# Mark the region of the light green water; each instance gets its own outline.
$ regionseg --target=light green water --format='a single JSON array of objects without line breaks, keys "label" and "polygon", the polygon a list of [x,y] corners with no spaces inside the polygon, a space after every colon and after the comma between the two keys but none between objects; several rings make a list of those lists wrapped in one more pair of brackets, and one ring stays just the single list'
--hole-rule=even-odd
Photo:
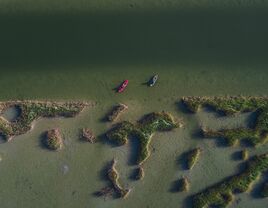
[{"label": "light green water", "polygon": [[[219,146],[216,140],[198,138],[195,134],[201,124],[215,128],[247,125],[248,115],[224,119],[204,111],[194,115],[184,113],[177,103],[182,96],[245,95],[268,95],[267,82],[268,78],[267,63],[267,30],[265,24],[267,19],[265,3],[261,1],[190,1],[142,1],[65,1],[41,1],[37,2],[29,1],[14,1],[1,1],[0,66],[0,100],[30,99],[37,100],[87,100],[96,102],[95,107],[87,109],[75,118],[65,119],[42,119],[37,121],[32,131],[0,146],[0,199],[1,207],[7,208],[36,207],[86,207],[91,208],[120,207],[140,208],[188,207],[187,197],[237,172],[240,162],[233,159],[233,154],[242,148],[226,148]],[[167,110],[175,116],[183,118],[185,122],[185,127],[172,132],[155,134],[150,147],[155,150],[145,164],[145,178],[141,181],[133,181],[129,178],[135,166],[129,164],[133,150],[133,142],[121,147],[113,147],[105,143],[89,144],[78,140],[78,128],[90,127],[97,136],[110,129],[111,125],[100,121],[111,106],[119,102],[127,104],[130,109],[119,119],[135,121],[147,112]],[[117,161],[122,183],[133,190],[126,200],[96,198],[92,194],[107,184],[99,175],[106,163],[115,157]],[[56,126],[62,130],[65,140],[64,149],[58,152],[50,152],[40,146],[40,135],[46,130]],[[177,161],[181,154],[199,145],[203,150],[200,160],[191,172],[183,170]],[[267,199],[260,199],[246,193],[238,195],[232,207],[247,208],[266,208]],[[189,193],[170,193],[173,182],[183,175],[188,177],[192,184]],[[116,94],[113,90],[123,79],[129,79],[129,85],[123,94]],[[154,74],[159,74],[159,80],[155,86],[150,88],[143,84]],[[257,149],[250,149],[250,154],[267,152],[267,144]]]}]

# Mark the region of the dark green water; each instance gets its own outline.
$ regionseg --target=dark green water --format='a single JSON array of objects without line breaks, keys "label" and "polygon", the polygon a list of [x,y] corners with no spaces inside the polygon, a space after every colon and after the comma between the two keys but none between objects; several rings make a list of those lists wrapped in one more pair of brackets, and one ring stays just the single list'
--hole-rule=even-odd
[{"label": "dark green water", "polygon": [[[232,155],[241,148],[228,148],[218,147],[214,141],[195,138],[194,133],[200,124],[211,126],[218,128],[222,125],[238,126],[247,124],[247,120],[243,116],[228,120],[220,119],[211,114],[203,112],[196,115],[189,115],[182,112],[177,103],[182,96],[197,95],[203,96],[222,95],[268,95],[267,46],[268,30],[266,26],[268,16],[266,3],[262,1],[189,1],[120,1],[38,1],[1,1],[0,18],[0,100],[28,99],[57,100],[88,100],[96,102],[96,107],[87,110],[74,119],[39,120],[32,131],[0,146],[0,199],[1,207],[7,208],[34,207],[128,207],[132,208],[141,207],[188,207],[187,197],[237,172],[240,161],[232,160]],[[155,151],[145,164],[145,177],[143,181],[135,182],[128,178],[135,166],[128,164],[134,150],[132,142],[124,147],[112,147],[107,144],[98,143],[94,145],[78,142],[78,128],[89,127],[98,135],[106,131],[111,126],[100,121],[109,108],[118,101],[129,105],[129,111],[121,118],[135,121],[148,112],[166,110],[185,120],[186,126],[173,132],[155,135],[152,144]],[[103,187],[106,183],[100,177],[100,171],[115,156],[119,162],[118,167],[123,183],[133,189],[127,200],[105,200],[93,197],[92,193]],[[60,127],[65,137],[65,146],[62,151],[55,153],[44,150],[40,145],[40,135],[43,131],[56,126]],[[191,172],[182,170],[176,161],[182,153],[195,146],[201,146],[204,150],[200,161]],[[232,207],[265,208],[267,201],[255,197],[250,194],[240,194]],[[183,175],[188,176],[192,184],[189,193],[173,193],[169,191],[173,182]],[[129,79],[129,85],[123,94],[116,94],[113,90],[123,79]],[[155,73],[159,74],[159,80],[154,88],[149,88],[143,84]],[[250,149],[251,154],[265,152],[267,145],[259,149]]]}]

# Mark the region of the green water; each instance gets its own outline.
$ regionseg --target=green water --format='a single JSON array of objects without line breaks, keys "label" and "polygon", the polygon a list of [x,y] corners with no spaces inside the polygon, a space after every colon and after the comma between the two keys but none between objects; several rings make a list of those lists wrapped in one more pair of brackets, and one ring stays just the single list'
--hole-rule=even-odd
[{"label": "green water", "polygon": [[[136,208],[189,207],[187,197],[237,172],[240,161],[234,160],[233,155],[242,148],[223,148],[216,140],[199,138],[194,134],[201,124],[215,128],[223,126],[233,127],[247,125],[250,115],[224,119],[206,111],[193,115],[184,113],[177,102],[183,96],[198,95],[202,96],[223,95],[268,95],[267,82],[268,78],[267,63],[267,13],[265,1],[176,1],[90,1],[22,1],[1,1],[0,66],[0,100],[30,99],[37,100],[87,100],[96,102],[95,106],[84,111],[77,118],[63,119],[41,119],[36,122],[31,132],[14,138],[11,142],[0,145],[0,199],[1,207],[7,208],[34,207],[87,207],[91,208],[120,207]],[[100,121],[111,106],[119,102],[127,104],[130,109],[119,119],[135,121],[146,113],[164,110],[184,119],[186,127],[167,133],[158,133],[154,136],[151,146],[155,150],[145,164],[145,178],[141,181],[133,181],[129,178],[135,166],[130,164],[134,149],[132,140],[128,145],[121,147],[113,147],[106,143],[88,144],[78,140],[79,128],[90,127],[97,136],[110,129],[111,125]],[[115,157],[117,161],[122,183],[133,190],[126,200],[96,198],[92,194],[107,184],[99,175],[106,163]],[[64,134],[65,144],[62,151],[52,152],[41,147],[40,136],[45,130],[58,126]],[[177,161],[182,153],[199,145],[203,150],[201,159],[191,172],[183,170]],[[253,207],[260,208],[266,207],[267,199],[260,199],[246,193],[238,195],[232,207],[247,208]],[[189,177],[191,187],[188,193],[170,193],[173,182],[183,175]],[[129,85],[123,94],[116,94],[113,90],[123,79],[129,79]],[[156,72],[160,79],[154,87],[150,88],[143,84]],[[266,152],[267,144],[257,149],[250,149],[250,154]]]}]

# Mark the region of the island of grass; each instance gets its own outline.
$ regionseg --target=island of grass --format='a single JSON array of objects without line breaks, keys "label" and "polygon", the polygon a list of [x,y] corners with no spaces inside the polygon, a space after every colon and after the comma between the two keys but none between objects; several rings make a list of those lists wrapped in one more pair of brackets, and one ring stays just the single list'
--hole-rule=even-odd
[{"label": "island of grass", "polygon": [[81,134],[80,136],[81,140],[86,141],[91,143],[95,143],[96,139],[95,135],[93,133],[90,129],[86,128],[84,128],[81,130]]},{"label": "island of grass", "polygon": [[107,171],[107,177],[111,185],[101,189],[102,190],[97,193],[98,196],[106,196],[113,195],[113,193],[115,193],[121,198],[126,198],[128,195],[130,191],[130,189],[127,189],[123,188],[119,181],[119,176],[118,172],[115,167],[116,165],[116,161],[117,160],[113,159]]},{"label": "island of grass", "polygon": [[10,101],[6,102],[0,102],[0,115],[2,115],[5,110],[12,107],[16,107],[20,112],[19,116],[13,121],[7,121],[4,117],[0,116],[0,135],[4,137],[7,141],[15,136],[23,134],[30,130],[34,121],[41,117],[73,117],[83,110],[83,108],[89,104],[85,102],[60,102],[38,101]]},{"label": "island of grass", "polygon": [[256,146],[264,143],[268,141],[268,97],[249,97],[235,96],[233,97],[186,97],[182,98],[183,102],[191,112],[197,112],[200,107],[208,106],[213,108],[218,112],[222,112],[226,115],[233,115],[237,113],[246,112],[257,112],[257,119],[254,127],[252,128],[222,129],[215,131],[208,129],[203,129],[202,132],[205,137],[220,138],[224,138],[229,146],[233,146],[242,140],[247,140],[251,145]]},{"label": "island of grass", "polygon": [[115,106],[114,107],[111,112],[107,115],[107,120],[111,122],[113,122],[119,117],[121,113],[127,109],[128,107],[127,105],[123,104],[119,103],[121,104],[119,104]]},{"label": "island of grass", "polygon": [[244,192],[249,191],[253,183],[258,179],[260,175],[268,170],[268,154],[262,154],[264,155],[259,155],[253,157],[247,161],[245,170],[238,174],[228,178],[217,184],[213,186],[208,188],[200,193],[196,194],[193,198],[193,208],[205,208],[213,206],[222,207],[227,207],[232,201],[234,197],[234,193],[240,192],[240,193]]},{"label": "island of grass", "polygon": [[133,136],[138,139],[140,144],[139,148],[139,152],[137,162],[140,166],[150,155],[149,146],[151,139],[153,135],[156,131],[169,131],[173,129],[181,126],[181,122],[175,121],[172,116],[168,113],[164,112],[158,113],[152,113],[145,116],[139,121],[135,125],[127,121],[118,124],[113,128],[106,134],[108,139],[115,142],[119,145],[123,145],[127,143],[128,136]]},{"label": "island of grass", "polygon": [[248,150],[244,149],[246,150],[242,150],[241,153],[241,159],[245,161],[246,160],[247,160],[249,156],[247,155],[249,155]]},{"label": "island of grass", "polygon": [[197,148],[193,149],[187,153],[187,159],[186,157],[187,161],[186,161],[187,163],[187,167],[189,170],[192,169],[195,164],[198,160],[201,152],[201,149],[200,148]]},{"label": "island of grass", "polygon": [[190,185],[189,180],[185,177],[181,177],[183,178],[179,179],[178,184],[178,191],[181,192],[185,192],[189,190]]},{"label": "island of grass", "polygon": [[51,150],[57,150],[61,148],[63,144],[63,140],[60,132],[58,128],[53,129],[49,130],[46,132],[45,145],[46,147]]}]

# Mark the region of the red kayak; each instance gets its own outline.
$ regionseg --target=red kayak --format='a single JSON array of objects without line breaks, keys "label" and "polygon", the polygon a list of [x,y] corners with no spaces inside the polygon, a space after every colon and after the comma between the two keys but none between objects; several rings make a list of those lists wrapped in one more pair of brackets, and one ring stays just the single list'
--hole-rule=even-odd
[{"label": "red kayak", "polygon": [[118,92],[120,93],[124,91],[124,90],[127,86],[129,81],[127,80],[125,80],[120,86],[117,91]]}]

